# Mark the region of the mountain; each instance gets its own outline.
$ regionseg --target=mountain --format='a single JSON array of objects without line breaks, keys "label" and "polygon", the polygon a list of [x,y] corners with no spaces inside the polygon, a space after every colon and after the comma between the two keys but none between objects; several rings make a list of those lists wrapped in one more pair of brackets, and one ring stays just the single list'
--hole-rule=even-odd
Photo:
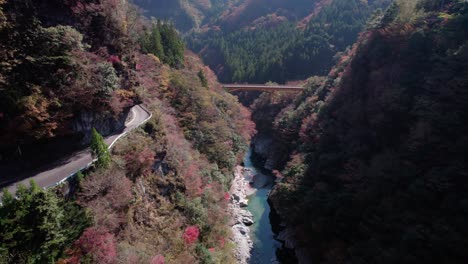
[{"label": "mountain", "polygon": [[341,56],[326,78],[316,77],[310,79],[305,92],[293,100],[277,94],[263,94],[254,104],[253,116],[261,132],[272,135],[272,145],[265,156],[271,168],[282,170],[281,181],[270,194],[270,201],[286,227],[279,236],[295,248],[297,256],[304,261],[311,259],[316,263],[465,263],[468,258],[465,249],[468,242],[464,221],[468,216],[466,208],[468,182],[466,172],[468,161],[465,150],[468,146],[467,130],[468,70],[468,4],[463,1],[414,0],[410,1],[395,1],[385,13],[370,22],[367,30],[361,33],[357,43]]},{"label": "mountain", "polygon": [[[181,38],[171,24],[164,22],[152,22],[138,15],[137,8],[126,1],[102,0],[38,0],[0,1],[0,160],[2,167],[0,180],[17,182],[22,173],[35,175],[37,170],[65,164],[81,155],[73,151],[76,144],[84,152],[90,141],[93,157],[98,161],[55,187],[44,189],[33,181],[27,186],[19,186],[16,193],[3,192],[0,207],[0,263],[235,263],[229,213],[229,189],[236,165],[241,162],[255,128],[248,110],[233,96],[224,91],[214,75],[196,55],[185,49]],[[136,104],[142,104],[152,115],[143,125],[119,139],[109,152],[101,135],[119,135],[126,119],[133,120],[136,114],[129,109]]]},{"label": "mountain", "polygon": [[336,0],[294,0],[290,1],[276,0],[198,1],[194,0],[184,1],[160,1],[136,0],[135,2],[145,11],[145,15],[172,21],[181,32],[185,32],[188,47],[200,55],[206,64],[212,68],[222,82],[255,82],[264,83],[268,81],[283,83],[290,80],[304,79],[311,75],[318,74],[325,75],[333,64],[333,57],[337,52],[341,52],[356,41],[358,35],[374,12],[387,7],[391,0],[352,1]]},{"label": "mountain", "polygon": [[172,21],[178,29],[184,32],[188,31],[194,28],[198,28],[202,25],[206,23],[209,19],[218,15],[229,6],[238,1],[230,0],[133,0],[134,3],[143,9],[143,13],[147,16],[159,19]]},{"label": "mountain", "polygon": [[222,82],[249,82],[264,83],[268,81],[283,83],[290,80],[304,79],[311,75],[317,74],[324,75],[333,66],[333,57],[337,52],[341,52],[356,41],[358,35],[374,12],[387,7],[390,2],[386,0],[376,1],[345,0],[307,1],[252,1],[243,2],[226,11],[218,18],[207,24],[200,30],[195,30],[186,37],[188,45],[191,49],[199,53],[205,62],[215,71]]}]

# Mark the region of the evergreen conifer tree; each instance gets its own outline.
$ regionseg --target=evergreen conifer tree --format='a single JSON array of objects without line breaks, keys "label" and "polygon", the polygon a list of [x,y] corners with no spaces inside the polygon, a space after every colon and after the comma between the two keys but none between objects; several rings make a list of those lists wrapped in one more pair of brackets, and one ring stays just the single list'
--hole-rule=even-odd
[{"label": "evergreen conifer tree", "polygon": [[96,163],[95,163],[97,167],[102,168],[107,168],[109,165],[111,161],[110,152],[109,154],[108,146],[104,141],[103,137],[97,132],[95,128],[92,129],[92,134],[91,143],[90,147],[93,158],[97,159]]},{"label": "evergreen conifer tree", "polygon": [[209,88],[208,87],[208,81],[205,75],[203,70],[201,68],[199,72],[198,71],[198,76],[203,87]]}]

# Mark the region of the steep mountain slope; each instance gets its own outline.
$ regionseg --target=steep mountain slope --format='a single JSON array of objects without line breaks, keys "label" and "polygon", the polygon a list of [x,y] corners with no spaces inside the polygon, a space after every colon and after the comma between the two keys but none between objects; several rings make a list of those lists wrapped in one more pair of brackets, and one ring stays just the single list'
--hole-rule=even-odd
[{"label": "steep mountain slope", "polygon": [[134,65],[132,55],[136,48],[132,30],[136,23],[132,18],[131,9],[125,1],[117,3],[112,2],[98,3],[87,9],[80,1],[37,1],[33,3],[26,1],[7,1],[2,3],[4,18],[0,27],[1,42],[0,47],[0,123],[0,165],[6,164],[21,160],[21,167],[28,167],[30,160],[46,158],[34,151],[54,145],[57,151],[50,151],[50,156],[70,150],[81,142],[87,143],[93,126],[106,135],[121,127],[128,113],[128,109],[137,99],[131,77]]},{"label": "steep mountain slope", "polygon": [[[142,103],[152,112],[152,117],[145,125],[119,140],[109,155],[100,135],[93,130],[90,137],[98,162],[91,168],[79,173],[68,182],[54,189],[44,190],[32,182],[30,187],[20,186],[15,196],[5,191],[1,199],[0,212],[0,263],[235,263],[229,213],[229,189],[235,167],[241,160],[255,130],[248,110],[240,105],[235,97],[224,91],[213,73],[193,54],[183,49],[182,41],[173,27],[165,23],[151,23],[137,15],[136,8],[126,1],[100,0],[40,1],[17,0],[13,1],[0,1],[0,64],[0,85],[2,144],[11,144],[9,140],[27,139],[33,144],[46,137],[44,145],[60,135],[59,131],[68,129],[75,119],[86,118],[83,122],[90,131],[94,127],[106,133],[95,119],[126,117],[125,109],[136,103]],[[36,159],[51,155],[52,151],[38,148]],[[61,145],[71,144],[69,140],[63,140]],[[6,152],[5,159],[13,155]]]},{"label": "steep mountain slope", "polygon": [[[468,162],[465,150],[468,146],[467,131],[468,110],[466,102],[468,98],[468,4],[463,1],[443,1],[422,0],[418,1],[397,1],[379,20],[374,20],[373,27],[362,34],[354,47],[344,54],[325,80],[312,79],[307,90],[291,104],[285,106],[273,120],[276,147],[291,155],[288,163],[280,159],[275,168],[285,167],[282,181],[274,190],[269,199],[287,227],[280,236],[293,244],[300,259],[312,258],[316,263],[465,263],[468,258],[465,249],[468,243],[464,220],[468,217],[466,207],[468,184],[466,171]],[[255,105],[261,107],[272,95],[264,95]]]},{"label": "steep mountain slope", "polygon": [[355,42],[359,33],[373,12],[381,8],[385,8],[391,1],[332,0],[332,1],[246,1],[232,9],[225,12],[217,19],[203,27],[202,31],[195,31],[187,37],[188,46],[199,53],[207,64],[216,72],[222,82],[258,82],[263,83],[268,81],[283,82],[296,79],[303,79],[313,74],[325,74],[333,64],[333,56]]},{"label": "steep mountain slope", "polygon": [[134,0],[133,2],[144,10],[144,14],[150,17],[154,17],[160,19],[172,21],[176,25],[178,29],[184,32],[194,28],[198,28],[202,25],[208,22],[230,6],[239,1],[237,0]]}]

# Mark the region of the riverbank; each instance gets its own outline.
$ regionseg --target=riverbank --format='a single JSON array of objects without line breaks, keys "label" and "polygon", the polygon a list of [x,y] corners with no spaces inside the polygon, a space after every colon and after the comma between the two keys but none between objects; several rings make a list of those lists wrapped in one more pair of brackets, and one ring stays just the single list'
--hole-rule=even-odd
[{"label": "riverbank", "polygon": [[230,191],[230,198],[231,226],[233,235],[232,237],[232,241],[235,245],[235,255],[239,264],[247,264],[251,256],[250,253],[253,246],[253,243],[251,239],[249,226],[253,224],[253,217],[251,213],[244,209],[248,204],[247,195],[251,192],[248,181],[244,178],[245,168],[241,166],[236,166],[234,176]]},{"label": "riverbank", "polygon": [[[257,136],[253,141],[252,159],[256,160],[260,167],[263,173],[260,173],[253,182],[254,188],[262,188],[267,187],[265,196],[262,200],[268,204],[263,206],[268,208],[268,218],[274,239],[271,239],[274,244],[276,259],[277,262],[282,263],[310,263],[310,258],[307,257],[308,252],[299,246],[293,235],[295,230],[292,228],[287,226],[285,222],[287,215],[281,214],[281,209],[273,199],[271,194],[275,192],[275,185],[266,174],[271,170],[279,166],[278,153],[272,144],[272,138],[264,133],[263,135]],[[273,181],[279,181],[275,176]]]}]

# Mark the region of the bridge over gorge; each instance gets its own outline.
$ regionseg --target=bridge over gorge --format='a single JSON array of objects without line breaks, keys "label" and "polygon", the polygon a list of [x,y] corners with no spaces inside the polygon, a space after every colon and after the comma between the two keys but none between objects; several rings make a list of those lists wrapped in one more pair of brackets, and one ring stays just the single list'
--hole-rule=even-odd
[{"label": "bridge over gorge", "polygon": [[256,91],[271,92],[275,91],[290,92],[301,92],[304,88],[300,86],[280,85],[272,85],[250,84],[223,84],[223,86],[226,90],[230,92],[245,91]]}]

